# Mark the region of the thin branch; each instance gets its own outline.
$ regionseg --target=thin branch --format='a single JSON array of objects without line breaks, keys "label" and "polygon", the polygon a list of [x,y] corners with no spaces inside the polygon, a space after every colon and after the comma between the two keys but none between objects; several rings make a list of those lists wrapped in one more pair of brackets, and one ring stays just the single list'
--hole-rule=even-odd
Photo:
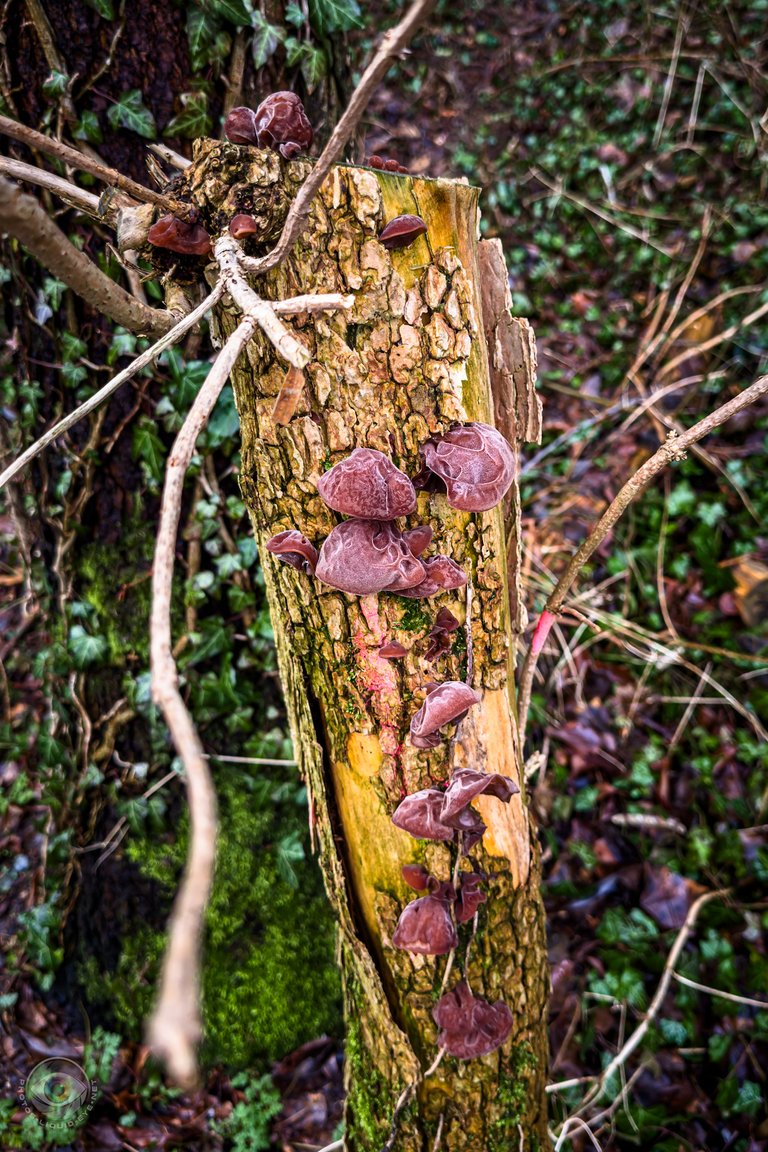
[{"label": "thin branch", "polygon": [[218,302],[224,291],[223,284],[217,284],[213,291],[192,311],[176,323],[173,328],[86,401],[71,413],[59,421],[28,448],[0,475],[0,489],[51,443],[104,402],[124,383],[152,362],[164,351],[179,341],[186,332],[197,324],[208,311]]},{"label": "thin branch", "polygon": [[99,197],[46,170],[6,157],[0,157],[0,173],[13,179],[27,181],[45,188],[51,191],[71,206],[93,217],[99,217]]},{"label": "thin branch", "polygon": [[189,205],[153,191],[125,176],[117,170],[104,165],[75,149],[7,117],[0,115],[0,133],[41,152],[56,158],[76,170],[87,172],[108,185],[119,188],[141,202],[150,202],[184,219],[188,217],[190,209]]},{"label": "thin branch", "polygon": [[[547,621],[557,616],[580,571],[629,505],[643,493],[653,479],[673,461],[682,459],[689,447],[729,420],[734,415],[768,393],[768,376],[763,376],[737,396],[679,435],[671,436],[624,485],[571,559],[547,601],[544,609]],[[519,700],[519,723],[521,747],[524,740],[531,695],[538,657],[541,645],[531,642],[520,673]]]},{"label": "thin branch", "polygon": [[108,277],[83,253],[74,247],[37,201],[8,180],[0,177],[0,227],[20,242],[54,275],[101,313],[134,332],[159,336],[173,327],[176,318],[167,310],[150,308],[142,304]]},{"label": "thin branch", "polygon": [[337,160],[359,123],[373,93],[391,65],[393,59],[407,47],[420,26],[436,6],[438,0],[415,0],[400,22],[385,33],[373,58],[367,67],[344,112],[310,174],[302,185],[288,212],[278,243],[266,256],[258,258],[242,257],[241,264],[250,272],[263,273],[279,264],[286,258],[304,228],[313,201],[333,163]]},{"label": "thin branch", "polygon": [[238,357],[255,330],[256,321],[249,316],[243,320],[222,349],[195,400],[174,443],[167,466],[153,570],[150,648],[152,696],[165,718],[185,770],[190,814],[190,845],[185,871],[169,923],[169,942],[163,964],[159,997],[148,1026],[148,1043],[163,1058],[174,1081],[188,1089],[197,1082],[196,1048],[202,1034],[200,1014],[200,953],[204,914],[213,878],[217,826],[216,797],[202,745],[178,687],[178,673],[172,653],[171,610],[173,571],[184,479],[197,441]]},{"label": "thin branch", "polygon": [[768,1000],[760,1000],[739,995],[705,985],[683,976],[677,972],[672,973],[675,981],[686,987],[696,990],[726,1001],[750,1007],[754,1007],[768,1012]]}]

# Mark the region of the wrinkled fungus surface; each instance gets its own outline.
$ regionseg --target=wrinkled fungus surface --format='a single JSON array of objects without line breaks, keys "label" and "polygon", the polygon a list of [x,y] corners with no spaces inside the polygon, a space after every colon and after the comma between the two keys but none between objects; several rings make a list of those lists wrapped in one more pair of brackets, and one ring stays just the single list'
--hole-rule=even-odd
[{"label": "wrinkled fungus surface", "polygon": [[434,788],[428,788],[406,796],[398,806],[392,818],[393,824],[418,839],[427,839],[437,841],[454,841],[456,831],[444,824],[440,816],[445,792]]},{"label": "wrinkled fungus surface", "polygon": [[442,591],[456,589],[467,584],[467,576],[463,569],[449,557],[444,555],[439,555],[422,560],[425,570],[425,578],[418,585],[399,593],[407,598],[422,599],[438,594]]},{"label": "wrinkled fungus surface", "polygon": [[287,159],[291,159],[311,147],[313,140],[313,130],[300,99],[294,92],[280,91],[265,98],[257,108],[255,114],[255,123],[259,146],[277,149]]},{"label": "wrinkled fungus surface", "polygon": [[277,534],[268,540],[266,544],[267,550],[296,569],[302,570],[310,574],[314,574],[318,558],[318,551],[305,536],[297,530],[291,529]]},{"label": "wrinkled fungus surface", "polygon": [[201,224],[184,221],[172,215],[167,215],[159,218],[150,228],[147,235],[148,242],[156,247],[166,249],[180,254],[200,256],[207,255],[211,250],[211,242],[209,234]]},{"label": "wrinkled fungus surface", "polygon": [[511,447],[498,430],[488,425],[476,422],[453,425],[444,435],[431,437],[419,448],[427,475],[420,474],[416,481],[416,486],[429,487],[431,474],[444,484],[448,502],[457,509],[473,512],[489,510],[499,503],[510,487],[514,478],[514,457]]},{"label": "wrinkled fungus surface", "polygon": [[364,519],[353,519],[336,526],[322,545],[316,571],[317,578],[332,587],[356,595],[372,594],[387,590],[399,591],[421,582],[425,575],[425,567],[412,553],[402,535],[389,522]]},{"label": "wrinkled fungus surface", "polygon": [[317,484],[318,491],[326,504],[334,510],[348,516],[386,521],[411,514],[416,509],[416,493],[411,480],[392,463],[386,455],[375,449],[357,448],[349,456],[321,476]]},{"label": "wrinkled fungus surface", "polygon": [[435,748],[440,742],[439,730],[446,725],[461,720],[472,706],[480,702],[482,696],[463,682],[455,681],[447,681],[429,692],[423,704],[411,720],[410,735],[412,745],[421,748]]},{"label": "wrinkled fungus surface", "polygon": [[438,1037],[438,1045],[445,1048],[449,1054],[460,1059],[471,1059],[486,1055],[500,1047],[510,1035],[513,1022],[512,1012],[501,999],[493,1004],[472,994],[465,980],[461,980],[450,992],[443,995],[432,1010],[433,1017],[440,1030]]},{"label": "wrinkled fungus surface", "polygon": [[445,955],[458,945],[458,935],[451,913],[451,904],[454,894],[451,884],[443,884],[438,892],[415,900],[408,904],[401,914],[392,941],[394,947],[414,953],[426,955]]}]

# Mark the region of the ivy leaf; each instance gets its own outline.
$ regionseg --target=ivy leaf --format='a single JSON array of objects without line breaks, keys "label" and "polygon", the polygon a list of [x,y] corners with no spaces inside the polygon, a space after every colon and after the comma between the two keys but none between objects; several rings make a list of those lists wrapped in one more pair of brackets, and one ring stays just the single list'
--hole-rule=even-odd
[{"label": "ivy leaf", "polygon": [[69,81],[69,76],[65,73],[53,70],[43,83],[42,88],[45,95],[52,100],[56,100],[67,92]]},{"label": "ivy leaf", "polygon": [[294,0],[290,0],[285,9],[284,16],[286,23],[291,24],[295,27],[300,28],[304,22],[304,14],[299,4]]},{"label": "ivy leaf", "polygon": [[147,139],[154,139],[157,133],[154,118],[150,110],[144,105],[141,90],[135,89],[122,95],[118,101],[107,110],[107,119],[113,128],[121,127],[130,130]]},{"label": "ivy leaf", "polygon": [[278,26],[269,23],[261,12],[254,12],[251,21],[254,32],[252,46],[254,65],[257,69],[261,68],[274,53],[285,35],[284,30]]},{"label": "ivy leaf", "polygon": [[231,24],[238,26],[248,26],[251,22],[253,14],[249,0],[210,0],[210,6],[215,13]]},{"label": "ivy leaf", "polygon": [[76,139],[85,140],[91,143],[102,143],[102,135],[99,123],[98,116],[93,111],[87,110],[83,112],[73,133]]},{"label": "ivy leaf", "polygon": [[68,647],[77,668],[83,668],[90,664],[103,659],[108,651],[108,642],[104,636],[93,636],[87,633],[83,625],[73,625],[70,631],[68,639]]},{"label": "ivy leaf", "polygon": [[145,464],[152,478],[156,480],[160,479],[162,475],[164,458],[164,449],[153,422],[147,418],[138,423],[134,431],[132,448],[134,459],[139,459]]},{"label": "ivy leaf", "polygon": [[208,94],[202,91],[183,93],[179,98],[183,110],[171,119],[164,131],[164,135],[185,137],[195,139],[210,135],[212,124],[212,119],[208,112]]},{"label": "ivy leaf", "polygon": [[277,846],[277,869],[282,879],[292,888],[298,888],[299,880],[297,873],[293,865],[304,860],[305,854],[299,833],[294,829],[286,836],[280,840]]},{"label": "ivy leaf", "polygon": [[113,0],[86,0],[89,6],[93,8],[104,20],[114,20],[115,16]]},{"label": "ivy leaf", "polygon": [[356,27],[362,27],[361,11],[357,0],[309,0],[309,8],[310,22],[317,33],[322,37],[326,37],[337,31],[346,31]]},{"label": "ivy leaf", "polygon": [[187,34],[192,68],[196,71],[209,62],[209,50],[220,30],[219,26],[212,16],[198,8],[194,7],[187,12]]},{"label": "ivy leaf", "polygon": [[327,72],[328,62],[326,54],[321,48],[310,44],[304,44],[301,65],[301,70],[309,87],[312,88],[320,82]]}]

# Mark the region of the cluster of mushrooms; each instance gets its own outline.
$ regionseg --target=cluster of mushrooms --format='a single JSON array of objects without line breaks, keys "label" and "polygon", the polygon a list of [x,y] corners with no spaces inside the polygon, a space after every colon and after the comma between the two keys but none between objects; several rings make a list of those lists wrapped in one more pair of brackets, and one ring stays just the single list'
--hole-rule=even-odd
[{"label": "cluster of mushrooms", "polygon": [[[500,502],[513,480],[514,458],[508,443],[495,428],[481,423],[453,424],[444,434],[431,436],[420,448],[422,468],[413,481],[381,451],[359,447],[319,478],[317,489],[326,506],[348,518],[335,526],[318,550],[299,530],[289,528],[268,540],[266,548],[286,563],[315,576],[321,583],[353,595],[390,593],[422,600],[467,584],[467,574],[448,555],[424,555],[432,542],[432,529],[423,523],[401,530],[394,521],[416,512],[416,488],[444,492],[449,505],[468,512],[485,512]],[[447,786],[434,786],[406,796],[393,814],[393,823],[416,838],[452,843],[464,857],[482,839],[486,826],[470,803],[482,793],[506,802],[520,789],[507,777],[466,768],[453,771]],[[393,946],[419,955],[446,955],[458,946],[458,925],[472,920],[488,898],[482,886],[485,876],[478,870],[456,873],[457,884],[439,880],[418,864],[402,868],[404,882],[422,895],[404,908],[392,938]],[[439,1042],[453,1056],[466,1060],[490,1053],[506,1041],[512,1027],[512,1013],[502,1001],[492,1004],[473,995],[465,979],[436,1003],[432,1014],[440,1030]],[[426,699],[410,721],[410,744],[422,750],[440,746],[446,726],[459,723],[482,698],[467,682],[449,681],[426,686]],[[430,633],[426,659],[433,660],[449,649],[459,623],[447,608],[440,608]],[[389,640],[379,648],[379,656],[393,660],[407,655],[402,645]]]},{"label": "cluster of mushrooms", "polygon": [[[412,481],[381,451],[360,447],[322,476],[316,487],[329,508],[347,518],[334,527],[319,550],[299,531],[291,528],[272,537],[265,547],[279,559],[331,587],[353,595],[389,593],[422,600],[467,585],[467,575],[453,559],[443,554],[426,555],[433,537],[431,526],[421,524],[401,530],[394,521],[416,512],[416,488],[443,492],[451,506],[469,512],[485,512],[499,503],[513,482],[514,458],[508,443],[494,427],[475,422],[452,425],[444,434],[431,436],[420,448],[422,469]],[[455,883],[438,880],[419,864],[402,868],[404,881],[421,896],[405,906],[392,938],[393,946],[420,955],[446,955],[459,945],[457,926],[474,919],[487,897],[482,885],[487,878],[470,858],[474,870],[455,873]],[[482,793],[506,802],[520,789],[506,777],[465,768],[453,772],[446,786],[433,786],[405,797],[391,818],[394,824],[416,838],[450,843],[466,858],[487,827],[470,803]],[[432,1014],[439,1029],[438,1044],[457,1059],[483,1057],[503,1044],[512,1030],[512,1013],[501,999],[494,1004],[473,995],[465,978],[437,1001]],[[292,92],[276,92],[255,109],[236,107],[227,116],[223,132],[231,143],[276,150],[289,161],[312,146],[313,130],[299,98]],[[427,683],[425,701],[410,721],[410,743],[419,750],[439,747],[445,727],[458,724],[482,697],[465,682]],[[185,256],[208,257],[213,243],[193,206],[184,219],[168,214],[152,224],[147,237],[150,244]],[[387,250],[404,249],[428,231],[420,216],[401,215],[388,222],[377,238]],[[451,649],[459,620],[444,606],[437,614],[423,658],[432,662]],[[258,224],[252,216],[238,212],[229,223],[230,234],[239,241],[258,239]],[[383,659],[402,659],[407,653],[403,645],[391,640],[379,647]],[[405,173],[401,164],[371,155],[369,166],[389,172]]]}]

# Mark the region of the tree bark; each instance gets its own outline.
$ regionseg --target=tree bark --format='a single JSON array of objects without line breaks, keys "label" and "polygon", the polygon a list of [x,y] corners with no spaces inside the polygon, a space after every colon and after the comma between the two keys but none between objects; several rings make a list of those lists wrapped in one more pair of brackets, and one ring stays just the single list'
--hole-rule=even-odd
[{"label": "tree bark", "polygon": [[[473,516],[450,508],[443,496],[421,493],[415,522],[432,524],[436,552],[448,553],[471,575],[472,683],[484,696],[460,726],[457,740],[425,753],[407,741],[408,725],[429,680],[464,679],[468,656],[462,643],[434,666],[423,659],[426,634],[443,604],[463,619],[466,597],[459,591],[421,602],[390,595],[357,597],[338,592],[275,560],[263,545],[277,531],[296,527],[318,545],[338,520],[318,497],[315,484],[322,472],[358,446],[378,448],[412,476],[419,468],[418,445],[454,421],[494,421],[477,266],[477,189],[459,183],[405,178],[341,165],[330,174],[313,208],[308,227],[287,262],[254,284],[261,296],[274,299],[302,292],[353,292],[357,298],[351,312],[298,318],[293,327],[312,355],[297,413],[287,427],[276,426],[271,415],[286,369],[260,335],[247,348],[232,376],[242,428],[241,484],[259,544],[295,751],[309,788],[313,824],[328,892],[337,914],[347,1018],[348,1152],[378,1152],[388,1137],[398,1095],[434,1061],[436,1031],[431,1012],[442,981],[446,958],[418,957],[391,947],[398,916],[413,894],[401,880],[401,865],[419,860],[442,879],[450,878],[451,858],[445,845],[414,840],[391,823],[391,814],[405,794],[446,779],[452,768],[469,765],[515,778],[523,791],[507,805],[482,797],[478,806],[489,830],[473,855],[493,877],[465,972],[465,930],[448,987],[465,974],[476,995],[505,1000],[515,1016],[512,1037],[498,1053],[466,1063],[446,1056],[399,1117],[393,1149],[408,1152],[431,1148],[442,1115],[441,1150],[487,1152],[546,1147],[546,1008],[548,976],[536,841],[527,809],[514,721],[509,591],[501,509]],[[262,221],[265,243],[276,234],[308,160],[284,164],[276,155],[203,140],[183,181],[214,232],[238,211],[249,211]],[[407,249],[388,253],[375,239],[386,219],[413,212],[425,219],[429,233]],[[376,654],[385,637],[410,649],[405,660],[388,663]],[[238,317],[225,301],[216,319],[223,335],[232,332]]]}]

